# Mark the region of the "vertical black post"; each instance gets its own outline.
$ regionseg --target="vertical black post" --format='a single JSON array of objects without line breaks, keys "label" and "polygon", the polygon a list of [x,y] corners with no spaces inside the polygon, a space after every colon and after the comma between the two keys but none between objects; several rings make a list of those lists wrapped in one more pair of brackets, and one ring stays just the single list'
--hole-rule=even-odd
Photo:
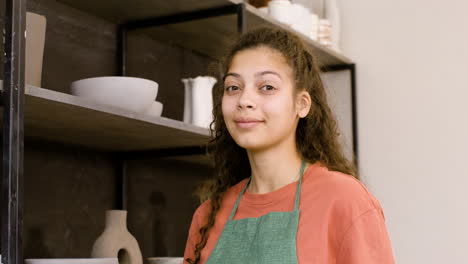
[{"label": "vertical black post", "polygon": [[4,35],[5,45],[4,77],[3,116],[3,168],[2,191],[2,230],[1,235],[2,243],[1,247],[2,261],[5,264],[23,264],[23,258],[22,236],[23,230],[23,157],[24,145],[23,122],[23,110],[25,79],[25,45],[26,9],[26,0],[5,0],[5,6],[1,6],[5,11]]},{"label": "vertical black post", "polygon": [[357,168],[359,169],[359,159],[358,138],[358,126],[357,109],[356,88],[356,68],[355,64],[350,64],[349,67],[350,72],[351,76],[351,85],[352,107],[352,120],[353,140],[354,158],[355,158],[354,162]]},{"label": "vertical black post", "polygon": [[[116,186],[116,208],[119,210],[127,210],[127,164],[126,160],[122,157],[117,157],[117,162],[118,168]],[[127,75],[126,65],[127,51],[127,34],[128,30],[126,24],[122,24],[118,26],[117,47],[118,71],[118,75],[123,76]]]},{"label": "vertical black post", "polygon": [[121,210],[126,210],[127,208],[127,162],[124,158],[118,157],[117,160],[118,170],[117,174],[116,191],[116,198],[117,196],[116,205],[116,209]]},{"label": "vertical black post", "polygon": [[118,26],[117,47],[118,70],[118,75],[122,76],[126,76],[127,72],[126,71],[126,65],[127,45],[127,29],[126,25],[123,24]]},{"label": "vertical black post", "polygon": [[246,15],[245,4],[242,3],[237,5],[237,29],[239,34],[242,34],[246,32]]}]

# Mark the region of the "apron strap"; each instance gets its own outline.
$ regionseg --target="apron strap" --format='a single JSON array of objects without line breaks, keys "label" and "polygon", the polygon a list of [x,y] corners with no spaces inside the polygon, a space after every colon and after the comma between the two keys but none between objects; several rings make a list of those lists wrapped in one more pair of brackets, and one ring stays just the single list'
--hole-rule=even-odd
[{"label": "apron strap", "polygon": [[302,181],[302,177],[304,173],[306,162],[303,160],[302,159],[300,174],[300,176],[296,191],[295,206],[295,210],[298,210],[299,208],[299,203],[301,191]]},{"label": "apron strap", "polygon": [[[303,159],[301,165],[299,181],[296,190],[295,206],[295,210],[299,210],[299,204],[301,189],[302,182],[302,178],[304,171],[306,163]],[[236,212],[242,196],[245,192],[245,191],[251,180],[250,176],[249,179],[243,188],[237,199],[235,204],[232,210],[228,221],[232,221],[233,218]]]},{"label": "apron strap", "polygon": [[241,198],[245,191],[251,180],[251,177],[249,177],[249,179],[246,184],[243,188],[239,196],[238,197],[233,209],[232,209],[231,213],[229,217],[229,221],[232,221],[233,218],[236,211],[237,211],[238,205],[240,202]]}]

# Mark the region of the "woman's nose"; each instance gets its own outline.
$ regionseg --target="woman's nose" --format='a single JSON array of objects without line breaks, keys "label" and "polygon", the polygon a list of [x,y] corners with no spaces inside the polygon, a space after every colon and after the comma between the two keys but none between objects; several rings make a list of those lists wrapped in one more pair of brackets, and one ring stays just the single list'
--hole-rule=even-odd
[{"label": "woman's nose", "polygon": [[243,89],[241,92],[241,93],[238,100],[238,108],[241,109],[245,109],[249,108],[253,109],[256,107],[255,100],[255,96],[252,91],[249,91],[252,89]]}]

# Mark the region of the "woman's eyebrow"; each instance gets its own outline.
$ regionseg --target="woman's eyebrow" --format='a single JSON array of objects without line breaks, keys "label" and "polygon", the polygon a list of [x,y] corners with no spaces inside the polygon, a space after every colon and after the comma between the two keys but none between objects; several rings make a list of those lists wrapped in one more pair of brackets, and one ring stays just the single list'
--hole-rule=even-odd
[{"label": "woman's eyebrow", "polygon": [[240,74],[236,73],[227,73],[223,78],[223,82],[228,76],[232,76],[237,78],[241,78]]},{"label": "woman's eyebrow", "polygon": [[[262,76],[267,74],[271,74],[275,75],[281,79],[282,81],[282,78],[280,74],[276,72],[272,71],[263,71],[255,74],[255,77]],[[242,78],[240,74],[236,73],[227,73],[223,78],[223,82],[228,76],[232,76],[236,78]]]},{"label": "woman's eyebrow", "polygon": [[261,76],[268,74],[272,74],[278,76],[282,81],[281,75],[279,73],[272,71],[263,71],[255,74],[256,77]]}]

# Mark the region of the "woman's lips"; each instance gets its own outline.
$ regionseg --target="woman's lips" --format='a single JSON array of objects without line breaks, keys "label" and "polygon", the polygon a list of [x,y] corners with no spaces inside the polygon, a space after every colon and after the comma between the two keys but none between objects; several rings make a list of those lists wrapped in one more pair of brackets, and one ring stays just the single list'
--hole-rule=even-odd
[{"label": "woman's lips", "polygon": [[236,121],[236,125],[240,128],[252,128],[258,125],[264,121]]}]

